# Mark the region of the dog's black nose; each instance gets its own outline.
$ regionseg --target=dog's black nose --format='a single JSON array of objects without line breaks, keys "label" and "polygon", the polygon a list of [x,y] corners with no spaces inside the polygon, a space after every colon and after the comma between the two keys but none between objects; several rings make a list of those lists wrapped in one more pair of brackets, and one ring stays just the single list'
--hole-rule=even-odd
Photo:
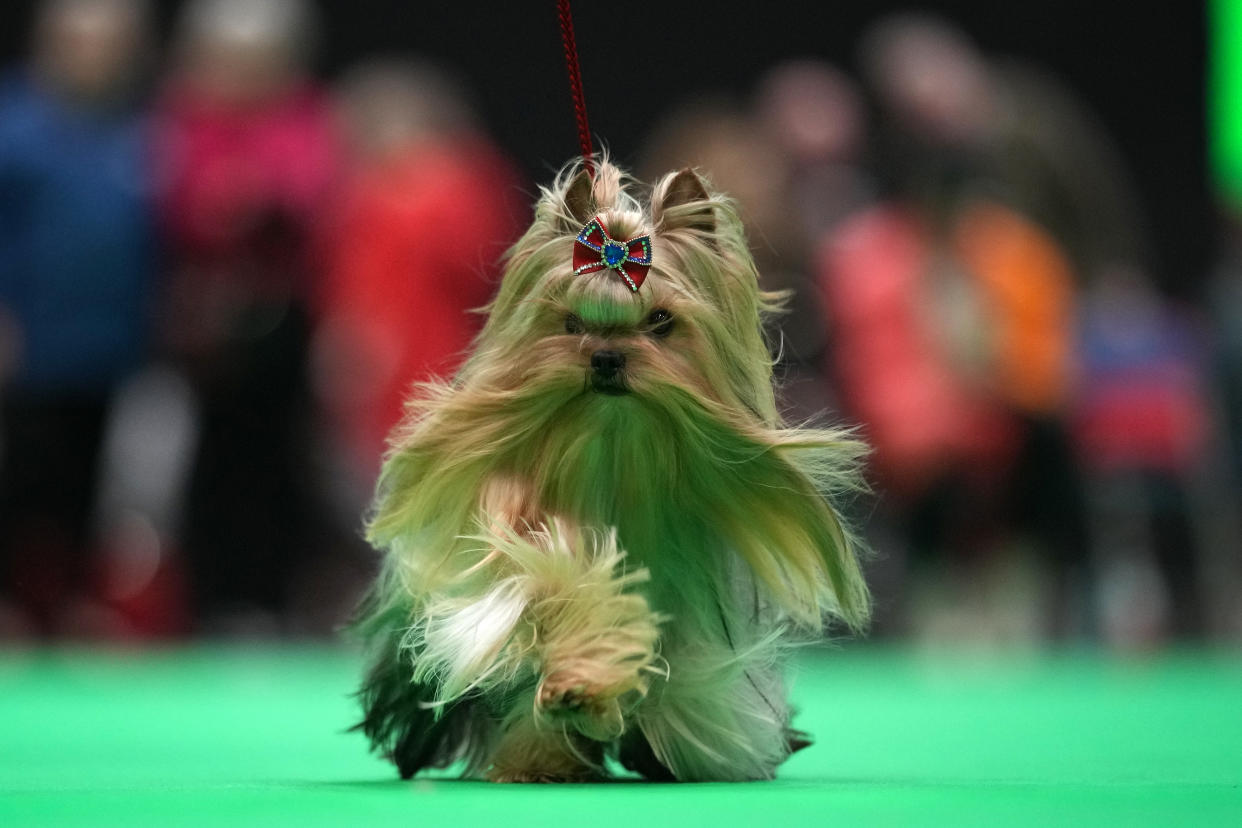
[{"label": "dog's black nose", "polygon": [[600,350],[593,353],[591,357],[591,366],[596,375],[602,378],[610,378],[616,376],[625,366],[625,355],[619,351],[609,350]]}]

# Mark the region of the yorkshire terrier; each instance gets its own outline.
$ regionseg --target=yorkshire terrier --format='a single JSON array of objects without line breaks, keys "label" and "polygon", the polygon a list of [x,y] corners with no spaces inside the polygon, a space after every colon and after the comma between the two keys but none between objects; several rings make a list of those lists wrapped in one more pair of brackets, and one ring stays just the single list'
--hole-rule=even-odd
[{"label": "yorkshire terrier", "polygon": [[869,601],[852,540],[831,500],[858,485],[862,445],[845,431],[786,427],[778,413],[763,318],[779,309],[782,296],[762,291],[735,206],[690,170],[667,175],[651,188],[647,207],[630,193],[637,185],[605,159],[589,172],[573,164],[540,197],[532,226],[508,254],[505,275],[471,354],[453,381],[421,385],[385,461],[367,537],[386,554],[384,567],[354,624],[370,648],[370,667],[359,695],[366,715],[359,726],[407,779],[422,769],[450,767],[496,781],[576,781],[600,778],[618,764],[651,779],[705,781],[769,779],[806,736],[793,728],[781,675],[790,644],[818,636],[833,617],[856,629],[866,621]]}]

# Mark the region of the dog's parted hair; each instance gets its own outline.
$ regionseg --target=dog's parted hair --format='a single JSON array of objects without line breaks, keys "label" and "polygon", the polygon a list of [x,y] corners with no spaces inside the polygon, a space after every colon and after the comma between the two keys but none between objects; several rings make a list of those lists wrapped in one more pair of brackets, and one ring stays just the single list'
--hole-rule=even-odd
[{"label": "dog's parted hair", "polygon": [[[868,595],[857,564],[855,542],[832,507],[836,496],[857,488],[863,445],[841,430],[784,426],[777,410],[763,317],[778,310],[782,297],[761,290],[736,209],[691,170],[667,175],[651,188],[646,209],[631,192],[639,187],[605,159],[591,176],[572,164],[541,195],[531,227],[508,254],[504,278],[471,354],[453,381],[419,385],[384,464],[367,538],[387,553],[382,573],[360,611],[356,627],[370,645],[372,669],[363,688],[364,729],[376,747],[392,756],[403,776],[465,759],[465,772],[503,779],[568,778],[572,768],[597,769],[607,755],[648,776],[690,779],[767,779],[797,744],[780,680],[785,644],[817,635],[828,616],[860,628],[868,617]],[[636,293],[610,270],[574,275],[572,262],[576,233],[596,215],[616,240],[651,235],[654,264]],[[627,394],[598,394],[590,385],[590,356],[603,347],[624,353]],[[589,694],[566,705],[565,686]]]}]

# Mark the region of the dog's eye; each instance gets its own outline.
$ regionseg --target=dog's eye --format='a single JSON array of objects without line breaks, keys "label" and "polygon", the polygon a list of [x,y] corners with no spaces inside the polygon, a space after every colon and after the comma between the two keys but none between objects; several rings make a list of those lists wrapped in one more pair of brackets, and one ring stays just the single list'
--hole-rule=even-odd
[{"label": "dog's eye", "polygon": [[582,321],[577,315],[570,313],[565,317],[564,326],[566,333],[573,334],[580,334],[584,332],[585,328]]},{"label": "dog's eye", "polygon": [[672,329],[674,324],[673,316],[666,310],[662,309],[655,309],[649,316],[647,321],[650,326],[650,334],[657,337],[664,337],[668,336]]}]

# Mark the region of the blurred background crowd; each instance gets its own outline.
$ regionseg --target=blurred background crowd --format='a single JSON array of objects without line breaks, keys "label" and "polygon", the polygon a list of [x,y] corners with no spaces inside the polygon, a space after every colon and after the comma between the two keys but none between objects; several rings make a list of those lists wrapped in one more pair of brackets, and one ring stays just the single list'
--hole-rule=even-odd
[{"label": "blurred background crowd", "polygon": [[[446,61],[471,27],[498,27],[483,10],[445,35],[434,25],[445,10],[385,22],[385,4],[363,2],[350,14],[297,0],[48,0],[8,15],[21,32],[0,80],[0,640],[332,635],[376,565],[359,532],[385,441],[412,381],[452,373],[497,280],[497,259],[527,223],[535,185],[573,153],[572,122],[551,6],[511,36],[481,78]],[[1167,242],[1194,207],[1151,203],[1118,135],[1048,66],[995,54],[951,14],[883,10],[852,21],[848,50],[804,48],[809,33],[792,13],[781,22],[799,35],[760,50],[764,65],[716,86],[698,51],[716,53],[710,35],[679,24],[616,55],[600,14],[584,6],[577,14],[589,106],[614,142],[612,150],[644,180],[692,164],[738,200],[766,288],[793,290],[791,309],[772,333],[788,418],[856,422],[872,445],[872,495],[852,505],[876,552],[868,565],[878,607],[874,635],[997,645],[1086,640],[1128,650],[1187,640],[1242,641],[1242,206],[1222,190],[1213,249]],[[648,79],[625,101],[607,93],[643,71],[645,48],[688,65],[683,77]],[[358,34],[361,17],[377,32],[372,50]]]}]

